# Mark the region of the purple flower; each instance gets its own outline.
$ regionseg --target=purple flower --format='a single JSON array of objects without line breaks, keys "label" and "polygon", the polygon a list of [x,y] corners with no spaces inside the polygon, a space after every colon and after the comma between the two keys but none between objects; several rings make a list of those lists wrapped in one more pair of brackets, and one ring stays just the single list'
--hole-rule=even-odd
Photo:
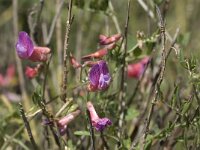
[{"label": "purple flower", "polygon": [[22,31],[20,32],[19,33],[18,40],[16,44],[16,49],[18,56],[22,59],[28,59],[35,62],[41,62],[46,61],[48,57],[47,57],[50,52],[50,49],[47,47],[38,47],[34,46],[32,41],[28,34],[26,32]]},{"label": "purple flower", "polygon": [[98,116],[94,107],[92,103],[90,102],[91,101],[87,102],[87,108],[90,113],[90,117],[92,122],[92,126],[95,127],[96,130],[99,131],[103,131],[106,126],[107,128],[107,126],[112,124],[113,123],[109,120],[111,119],[105,118],[99,118],[99,116]]},{"label": "purple flower", "polygon": [[26,32],[22,31],[18,33],[20,34],[19,35],[18,40],[16,44],[16,48],[18,56],[23,59],[27,59],[31,56],[33,52],[34,46],[32,41]]},{"label": "purple flower", "polygon": [[102,60],[101,62],[100,60],[97,64],[93,65],[89,73],[89,80],[90,82],[88,88],[89,91],[104,90],[109,86],[111,80],[111,76],[110,76],[108,68],[106,62]]},{"label": "purple flower", "polygon": [[100,118],[98,119],[93,121],[93,125],[97,131],[103,131],[105,127],[112,124],[113,123],[109,120],[111,119],[105,118]]}]

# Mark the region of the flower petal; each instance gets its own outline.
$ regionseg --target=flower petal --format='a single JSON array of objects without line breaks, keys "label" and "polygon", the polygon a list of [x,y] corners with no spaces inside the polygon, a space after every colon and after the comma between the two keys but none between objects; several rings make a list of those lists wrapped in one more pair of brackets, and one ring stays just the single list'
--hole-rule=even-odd
[{"label": "flower petal", "polygon": [[112,124],[111,120],[107,118],[102,118],[98,119],[96,122],[95,120],[96,124],[95,122],[94,126],[97,131],[103,131],[107,126]]},{"label": "flower petal", "polygon": [[111,78],[109,74],[109,73],[105,75],[101,74],[100,77],[99,82],[98,89],[102,90],[106,90],[104,89],[108,88]]},{"label": "flower petal", "polygon": [[100,75],[101,71],[100,73],[100,69],[99,64],[94,64],[96,65],[93,65],[89,73],[89,77],[90,83],[94,86],[98,86]]},{"label": "flower petal", "polygon": [[105,61],[104,62],[103,60],[98,63],[99,64],[100,72],[105,75],[109,73],[109,70]]},{"label": "flower petal", "polygon": [[34,46],[32,41],[26,32],[22,31],[20,32],[19,33],[18,40],[16,44],[16,48],[18,56],[23,59],[27,59],[28,58],[32,55],[33,51],[33,48]]}]

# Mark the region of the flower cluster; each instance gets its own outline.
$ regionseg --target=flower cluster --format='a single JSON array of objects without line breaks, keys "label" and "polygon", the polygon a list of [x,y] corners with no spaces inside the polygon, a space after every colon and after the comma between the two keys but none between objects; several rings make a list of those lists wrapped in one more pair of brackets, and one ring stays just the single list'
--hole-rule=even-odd
[{"label": "flower cluster", "polygon": [[82,59],[100,58],[101,58],[107,54],[109,50],[113,50],[116,46],[116,42],[122,37],[121,34],[116,34],[114,35],[109,37],[104,35],[100,35],[99,38],[99,43],[100,45],[104,45],[104,47],[99,49],[95,52],[88,55],[82,57]]}]

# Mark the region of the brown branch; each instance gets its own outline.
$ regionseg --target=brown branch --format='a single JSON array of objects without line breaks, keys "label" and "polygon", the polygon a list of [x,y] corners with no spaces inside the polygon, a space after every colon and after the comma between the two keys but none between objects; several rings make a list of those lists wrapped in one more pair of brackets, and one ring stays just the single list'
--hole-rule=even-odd
[{"label": "brown branch", "polygon": [[63,59],[64,60],[63,65],[63,76],[62,85],[62,89],[61,89],[63,94],[61,99],[64,103],[66,101],[67,93],[66,94],[67,86],[67,82],[68,66],[68,62],[67,62],[69,54],[68,47],[69,49],[69,36],[71,28],[72,18],[72,0],[70,0],[69,3],[68,18],[66,24],[66,29],[65,40],[64,44]]}]

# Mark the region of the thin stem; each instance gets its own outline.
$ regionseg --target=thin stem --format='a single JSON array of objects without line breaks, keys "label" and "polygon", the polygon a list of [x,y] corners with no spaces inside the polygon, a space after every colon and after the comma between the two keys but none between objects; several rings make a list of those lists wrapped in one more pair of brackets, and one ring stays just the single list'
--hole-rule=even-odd
[{"label": "thin stem", "polygon": [[[46,101],[45,100],[45,95],[46,85],[48,72],[49,66],[51,60],[52,54],[48,62],[44,64],[45,70],[44,75],[44,79],[42,93],[42,99],[45,106]],[[47,126],[44,126],[44,135],[47,142],[48,148],[50,147],[50,142],[48,128]],[[49,120],[48,117],[47,119]]]},{"label": "thin stem", "polygon": [[110,149],[106,140],[104,136],[103,132],[102,130],[100,134],[103,144],[104,148],[107,150],[109,150]]},{"label": "thin stem", "polygon": [[25,115],[25,113],[23,107],[21,103],[19,103],[19,108],[20,106],[19,110],[20,109],[21,116],[24,122],[25,127],[29,136],[29,138],[31,142],[34,149],[37,149],[37,146],[33,137],[31,129],[28,121]]},{"label": "thin stem", "polygon": [[112,12],[111,17],[115,25],[116,29],[118,33],[121,33],[121,31],[117,17],[115,16],[113,12],[114,12],[114,8],[111,1],[109,1],[109,7]]},{"label": "thin stem", "polygon": [[[39,8],[38,8],[35,21],[32,23],[29,22],[30,28],[30,34],[32,41],[33,39],[34,44],[36,44],[37,43],[35,39],[37,33],[37,29],[39,24],[41,15],[44,5],[44,0],[40,0]],[[30,15],[29,17],[31,17]]]},{"label": "thin stem", "polygon": [[95,150],[95,140],[93,128],[92,124],[92,120],[91,119],[89,110],[86,110],[87,116],[89,122],[90,128],[90,134],[92,146],[92,149]]},{"label": "thin stem", "polygon": [[72,0],[70,0],[69,3],[68,18],[66,24],[66,29],[65,40],[64,45],[63,58],[64,62],[63,67],[63,75],[62,90],[62,94],[63,92],[62,98],[61,98],[64,103],[66,101],[67,93],[66,94],[67,87],[67,80],[68,66],[67,59],[68,61],[69,53],[68,49],[69,47],[69,36],[71,28],[72,18]]},{"label": "thin stem", "polygon": [[59,19],[60,15],[64,2],[64,0],[62,0],[58,5],[56,9],[56,13],[51,24],[47,39],[46,38],[45,45],[49,45],[50,41],[51,41],[52,37],[55,27],[58,23],[57,22]]},{"label": "thin stem", "polygon": [[145,3],[143,0],[137,0],[138,2],[143,8],[147,13],[149,17],[150,16],[151,18],[155,18],[154,14]]},{"label": "thin stem", "polygon": [[[95,150],[95,138],[93,129],[92,122],[90,115],[90,111],[87,109],[86,108],[87,119],[89,124],[90,130],[90,135],[92,147],[93,150]],[[88,102],[89,98],[89,92],[87,92],[86,99],[86,104]]]}]

